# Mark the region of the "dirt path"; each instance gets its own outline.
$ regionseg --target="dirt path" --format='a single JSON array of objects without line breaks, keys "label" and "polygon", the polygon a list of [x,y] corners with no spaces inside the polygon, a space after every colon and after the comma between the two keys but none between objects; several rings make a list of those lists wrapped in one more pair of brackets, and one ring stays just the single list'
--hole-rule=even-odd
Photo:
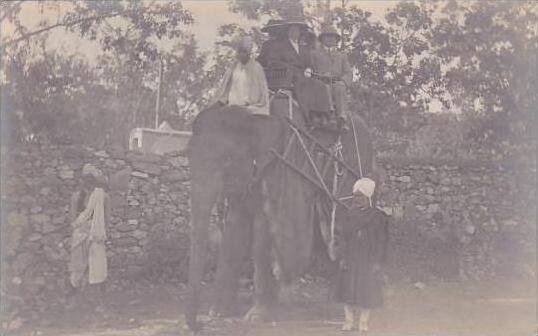
[{"label": "dirt path", "polygon": [[[372,314],[370,336],[439,336],[458,335],[527,336],[536,334],[535,280],[523,284],[490,283],[486,284],[445,284],[432,285],[420,290],[410,285],[389,286],[386,291],[386,307]],[[110,293],[107,298],[107,310],[101,314],[82,308],[59,312],[52,312],[37,325],[26,324],[18,333],[6,333],[1,335],[64,336],[176,336],[189,334],[185,329],[181,311],[183,293],[174,288],[162,287],[150,290],[134,291],[127,293]],[[338,331],[343,317],[340,305],[327,301],[327,286],[313,282],[299,282],[285,294],[277,322],[260,324],[247,324],[239,320],[210,320],[202,315],[206,327],[199,335],[221,335],[298,336],[359,334],[355,332],[347,333]],[[244,293],[245,304],[249,295]]]}]

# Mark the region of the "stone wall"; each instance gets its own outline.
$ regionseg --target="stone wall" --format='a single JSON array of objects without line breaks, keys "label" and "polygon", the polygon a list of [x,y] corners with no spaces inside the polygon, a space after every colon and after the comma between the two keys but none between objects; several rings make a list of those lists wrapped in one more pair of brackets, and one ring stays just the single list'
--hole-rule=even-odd
[{"label": "stone wall", "polygon": [[431,277],[447,280],[470,279],[484,279],[492,275],[507,276],[520,276],[524,273],[533,274],[535,266],[536,200],[536,168],[511,164],[473,161],[425,160],[392,157],[379,159],[383,182],[380,189],[379,205],[393,211],[398,220],[393,220],[390,259],[395,276],[419,280]]},{"label": "stone wall", "polygon": [[[112,149],[99,151],[88,148],[34,146],[15,148],[2,156],[2,220],[3,292],[12,302],[39,303],[46,309],[46,298],[66,291],[68,281],[67,266],[71,230],[68,212],[70,195],[78,188],[82,165],[90,163],[103,170],[108,177],[113,216],[109,225],[109,284],[120,288],[145,280],[185,281],[188,260],[189,186],[188,163],[185,157],[142,155]],[[380,186],[380,205],[393,213],[389,272],[392,279],[426,280],[431,277],[449,280],[475,278],[524,272],[534,268],[536,197],[536,170],[526,167],[509,167],[478,162],[447,162],[386,158],[379,160],[384,182]]]},{"label": "stone wall", "polygon": [[2,156],[2,221],[3,291],[7,292],[13,304],[25,299],[27,305],[46,308],[45,302],[47,297],[67,292],[68,282],[67,263],[69,259],[70,236],[72,232],[69,216],[69,204],[72,193],[79,189],[83,164],[90,163],[103,171],[109,179],[109,193],[111,201],[111,221],[108,225],[109,276],[107,284],[113,287],[122,287],[139,280],[162,278],[172,278],[183,282],[188,261],[189,210],[188,201],[189,178],[187,159],[181,156],[161,156],[125,153],[120,150],[98,151],[88,148],[36,146],[19,147]]}]

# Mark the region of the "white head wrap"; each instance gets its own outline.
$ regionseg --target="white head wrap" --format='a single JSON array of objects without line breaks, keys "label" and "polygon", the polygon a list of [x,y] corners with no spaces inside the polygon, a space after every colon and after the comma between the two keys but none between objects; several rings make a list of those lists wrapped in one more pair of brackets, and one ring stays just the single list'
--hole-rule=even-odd
[{"label": "white head wrap", "polygon": [[375,189],[376,184],[374,183],[376,182],[369,178],[362,178],[358,180],[354,183],[353,190],[353,194],[357,194],[359,192],[368,197],[370,201],[370,205],[372,205],[371,201],[371,197],[373,196]]},{"label": "white head wrap", "polygon": [[96,180],[104,182],[106,179],[102,171],[93,165],[91,164],[85,164],[83,167],[82,171],[82,175],[85,176],[89,175],[93,176]]},{"label": "white head wrap", "polygon": [[251,52],[253,48],[254,44],[253,40],[249,37],[243,37],[236,41],[235,40],[234,46],[235,44],[235,49],[238,50],[240,49],[245,50]]}]

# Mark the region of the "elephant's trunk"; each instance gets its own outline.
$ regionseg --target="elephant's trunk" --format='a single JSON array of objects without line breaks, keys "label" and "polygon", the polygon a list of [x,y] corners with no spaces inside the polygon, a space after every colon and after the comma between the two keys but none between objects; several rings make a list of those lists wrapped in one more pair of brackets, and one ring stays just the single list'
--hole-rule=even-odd
[{"label": "elephant's trunk", "polygon": [[199,328],[196,322],[196,317],[200,302],[200,296],[201,282],[203,275],[207,258],[208,236],[208,230],[211,210],[221,189],[222,181],[220,172],[210,171],[206,172],[203,168],[197,167],[193,164],[193,172],[191,188],[191,243],[188,280],[189,286],[185,316],[187,324],[191,330],[195,331]]}]

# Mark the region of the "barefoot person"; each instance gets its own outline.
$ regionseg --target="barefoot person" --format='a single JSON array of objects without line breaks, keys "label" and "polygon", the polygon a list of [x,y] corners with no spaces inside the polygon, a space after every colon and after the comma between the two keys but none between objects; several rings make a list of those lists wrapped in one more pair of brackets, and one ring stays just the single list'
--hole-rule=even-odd
[{"label": "barefoot person", "polygon": [[79,295],[83,292],[96,297],[98,309],[102,309],[102,301],[104,297],[104,282],[107,277],[106,241],[106,222],[108,222],[109,212],[108,206],[109,198],[104,189],[106,182],[105,178],[101,171],[88,163],[82,168],[83,182],[80,190],[72,195],[70,212],[73,230],[71,241],[71,255],[68,267],[72,289],[72,294]]},{"label": "barefoot person", "polygon": [[381,274],[382,266],[385,262],[388,237],[388,223],[386,214],[372,205],[372,198],[375,188],[375,182],[368,178],[361,178],[353,185],[354,205],[337,223],[342,227],[342,240],[340,246],[336,251],[337,257],[340,261],[340,267],[337,279],[336,294],[337,301],[344,303],[345,322],[341,329],[347,331],[355,328],[355,315],[361,313],[358,327],[360,331],[369,331],[368,322],[371,309],[381,307],[383,303],[382,296],[382,279]]}]

